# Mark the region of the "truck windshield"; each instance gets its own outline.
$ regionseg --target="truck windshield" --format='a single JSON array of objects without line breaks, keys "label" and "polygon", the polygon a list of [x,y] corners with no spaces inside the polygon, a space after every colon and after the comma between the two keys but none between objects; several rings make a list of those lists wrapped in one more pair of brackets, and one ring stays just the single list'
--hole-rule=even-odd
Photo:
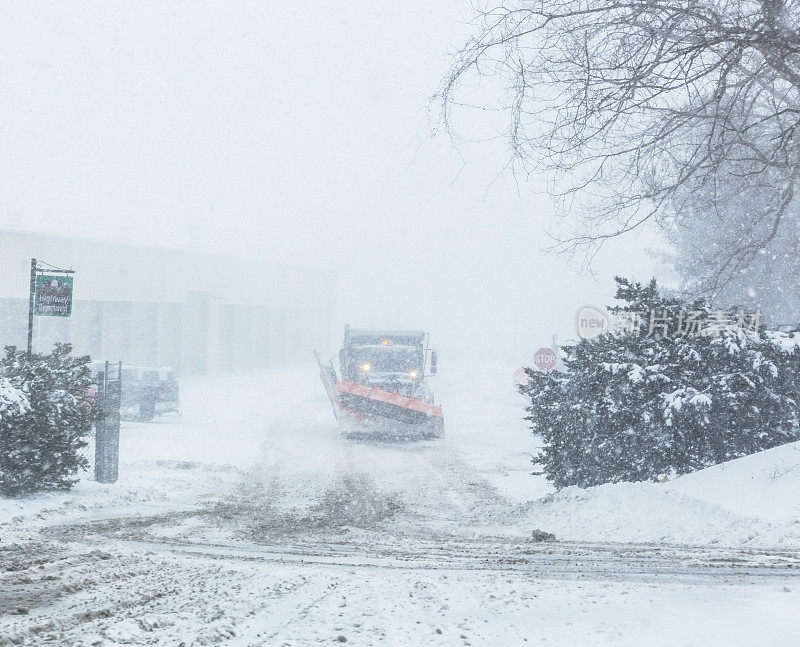
[{"label": "truck windshield", "polygon": [[370,364],[372,372],[398,372],[405,373],[413,370],[420,371],[423,363],[422,353],[418,348],[412,347],[384,346],[370,346],[355,349],[353,356],[354,361],[357,367],[361,367],[365,364]]}]

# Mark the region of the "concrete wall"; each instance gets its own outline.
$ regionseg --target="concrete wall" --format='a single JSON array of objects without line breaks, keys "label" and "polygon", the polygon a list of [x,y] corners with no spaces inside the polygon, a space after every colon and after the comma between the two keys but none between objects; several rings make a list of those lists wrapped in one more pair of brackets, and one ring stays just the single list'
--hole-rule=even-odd
[{"label": "concrete wall", "polygon": [[307,359],[313,347],[325,346],[331,340],[335,283],[328,274],[309,268],[286,267],[263,262],[171,250],[145,248],[0,230],[0,345],[26,347],[28,295],[30,257],[76,270],[73,309],[71,318],[35,317],[34,350],[46,353],[55,341],[71,342],[78,353],[90,355],[93,360],[122,361],[128,365],[171,366],[186,374],[259,367]]},{"label": "concrete wall", "polygon": [[[72,343],[77,353],[90,355],[93,360],[122,361],[128,365],[171,366],[183,374],[200,374],[210,371],[256,368],[307,359],[314,347],[324,343],[328,332],[329,320],[315,310],[259,305],[214,303],[207,295],[195,294],[184,303],[106,301],[75,301],[72,318],[35,317],[34,351],[47,352],[57,340]],[[0,346],[13,345],[24,349],[27,341],[27,301],[0,298]]]}]

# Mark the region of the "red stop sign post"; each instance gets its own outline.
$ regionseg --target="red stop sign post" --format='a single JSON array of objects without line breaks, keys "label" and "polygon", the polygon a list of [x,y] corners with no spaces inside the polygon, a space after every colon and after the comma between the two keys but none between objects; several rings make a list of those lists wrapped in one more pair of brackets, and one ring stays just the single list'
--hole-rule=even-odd
[{"label": "red stop sign post", "polygon": [[534,366],[540,370],[546,372],[554,368],[557,362],[557,356],[554,350],[548,347],[543,347],[536,351],[534,358]]}]

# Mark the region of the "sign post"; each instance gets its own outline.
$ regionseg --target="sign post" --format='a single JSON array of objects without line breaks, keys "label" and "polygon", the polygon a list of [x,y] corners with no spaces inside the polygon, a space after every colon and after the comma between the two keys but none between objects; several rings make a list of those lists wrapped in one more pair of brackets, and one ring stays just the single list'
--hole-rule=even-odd
[{"label": "sign post", "polygon": [[30,359],[32,352],[33,329],[34,315],[34,307],[35,285],[37,270],[37,262],[36,258],[31,259],[30,283],[29,300],[28,323],[27,348],[27,353],[28,359]]},{"label": "sign post", "polygon": [[98,393],[99,417],[96,424],[95,455],[95,478],[97,482],[109,484],[114,483],[118,480],[119,462],[120,416],[122,381],[122,362],[115,364],[105,363],[105,367],[98,385]]},{"label": "sign post", "polygon": [[31,267],[29,300],[28,323],[27,354],[31,358],[32,351],[34,316],[47,316],[70,317],[72,306],[73,278],[74,270],[51,267],[47,262],[48,268],[40,268],[36,258],[31,258]]}]

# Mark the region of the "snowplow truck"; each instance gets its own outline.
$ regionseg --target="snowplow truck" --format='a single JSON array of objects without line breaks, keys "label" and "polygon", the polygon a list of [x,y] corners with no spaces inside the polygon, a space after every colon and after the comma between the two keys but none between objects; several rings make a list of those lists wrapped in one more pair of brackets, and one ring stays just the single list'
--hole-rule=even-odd
[{"label": "snowplow truck", "polygon": [[426,438],[438,438],[444,435],[442,407],[436,404],[427,379],[437,372],[437,352],[428,347],[429,335],[421,331],[397,331],[354,329],[346,324],[342,347],[338,355],[339,373],[334,366],[334,360],[324,363],[318,352],[314,350],[324,388],[330,400],[342,435],[346,437],[365,435],[388,437],[416,436]]}]

